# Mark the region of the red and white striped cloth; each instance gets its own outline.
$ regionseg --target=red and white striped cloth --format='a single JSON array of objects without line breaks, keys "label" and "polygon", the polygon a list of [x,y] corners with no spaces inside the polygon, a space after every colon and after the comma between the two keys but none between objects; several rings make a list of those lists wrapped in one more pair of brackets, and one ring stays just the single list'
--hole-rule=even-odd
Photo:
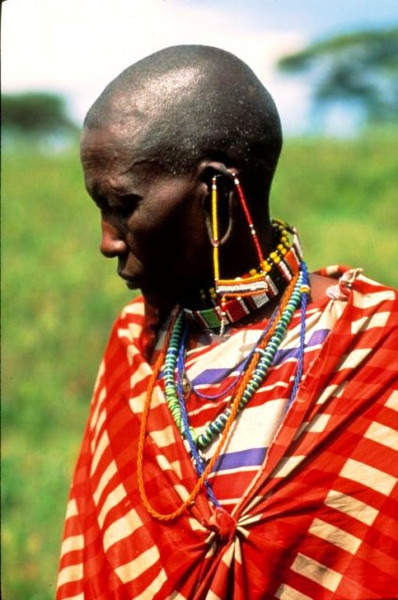
[{"label": "red and white striped cloth", "polygon": [[[398,446],[398,307],[396,291],[366,279],[356,271],[346,271],[324,302],[309,306],[307,317],[306,350],[304,376],[295,401],[283,418],[283,409],[291,389],[296,363],[298,312],[261,389],[244,410],[210,481],[227,512],[215,512],[203,489],[191,509],[174,522],[162,523],[148,514],[139,497],[136,474],[137,440],[144,399],[152,369],[145,357],[151,326],[142,299],[135,300],[125,309],[115,325],[99,373],[83,444],[74,477],[67,512],[58,583],[58,600],[184,599],[189,600],[305,600],[398,598],[397,454]],[[146,492],[158,512],[173,512],[194,487],[197,477],[180,435],[170,416],[160,382],[153,395],[145,448],[144,471]],[[224,343],[201,348],[199,339],[187,356],[187,373],[197,387],[211,394],[219,390],[218,378],[234,376],[233,366],[249,351],[265,323],[235,329]],[[192,423],[198,428],[219,411],[224,398],[207,402],[190,395],[188,406]],[[161,348],[165,331],[160,332],[157,348]],[[326,274],[338,276],[335,269],[329,268]]]}]

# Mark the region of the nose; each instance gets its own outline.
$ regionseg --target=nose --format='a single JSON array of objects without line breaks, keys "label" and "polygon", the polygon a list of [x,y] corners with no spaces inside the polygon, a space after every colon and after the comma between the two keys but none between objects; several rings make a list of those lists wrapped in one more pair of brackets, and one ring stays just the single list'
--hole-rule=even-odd
[{"label": "nose", "polygon": [[103,219],[101,223],[102,235],[100,247],[100,250],[103,255],[108,258],[113,258],[122,254],[127,251],[127,246],[125,242],[122,238],[120,233],[117,228],[109,222]]}]

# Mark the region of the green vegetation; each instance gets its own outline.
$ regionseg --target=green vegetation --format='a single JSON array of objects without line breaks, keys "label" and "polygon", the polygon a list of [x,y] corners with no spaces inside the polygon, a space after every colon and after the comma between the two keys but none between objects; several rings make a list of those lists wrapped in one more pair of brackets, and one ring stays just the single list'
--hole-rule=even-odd
[{"label": "green vegetation", "polygon": [[396,59],[398,48],[398,28],[381,30],[359,31],[349,34],[340,34],[311,44],[303,50],[280,59],[278,63],[279,69],[286,74],[309,75],[312,81],[314,104],[325,108],[337,101],[344,101],[349,109],[355,106],[361,109],[365,123],[382,124],[397,123],[398,115],[398,87],[397,83],[398,67]]},{"label": "green vegetation", "polygon": [[[113,319],[132,294],[114,274],[115,264],[102,258],[97,251],[99,237],[97,212],[84,191],[77,154],[41,155],[26,147],[23,153],[6,152],[3,164],[3,426],[3,470],[2,491],[3,513],[3,599],[8,600],[51,600],[54,593],[58,556],[68,489],[82,434],[95,375]],[[392,285],[398,285],[396,262],[398,256],[395,141],[392,136],[351,141],[287,140],[273,191],[273,214],[298,225],[310,269],[339,262],[363,266],[370,276]]]},{"label": "green vegetation", "polygon": [[313,270],[328,264],[346,264],[363,268],[367,276],[398,288],[398,272],[396,267],[398,252],[398,207],[395,190],[398,181],[394,149],[396,128],[389,132],[371,135],[350,141],[305,139],[298,141],[287,141],[278,170],[272,194],[272,215],[283,217],[298,227],[309,267]]},{"label": "green vegetation", "polygon": [[67,115],[67,108],[65,99],[61,96],[52,92],[25,92],[14,94],[4,94],[2,97],[2,125],[6,131],[10,131],[16,134],[43,136],[47,134],[72,134],[77,132],[77,125],[73,123]]}]

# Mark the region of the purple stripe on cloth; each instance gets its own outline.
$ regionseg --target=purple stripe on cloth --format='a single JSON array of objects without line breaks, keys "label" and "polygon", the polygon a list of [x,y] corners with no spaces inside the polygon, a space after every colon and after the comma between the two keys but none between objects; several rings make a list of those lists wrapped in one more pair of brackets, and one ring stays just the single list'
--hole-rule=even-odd
[{"label": "purple stripe on cloth", "polygon": [[193,385],[213,384],[222,382],[226,377],[230,375],[230,373],[237,369],[240,365],[236,366],[238,367],[233,367],[233,369],[224,369],[220,368],[216,369],[207,369],[203,372],[199,374],[196,378],[191,381]]},{"label": "purple stripe on cloth", "polygon": [[[273,365],[281,364],[287,360],[293,358],[297,358],[299,353],[299,347],[295,348],[290,348],[282,350],[278,350],[274,358]],[[310,338],[306,344],[306,348],[310,348],[322,344],[322,343],[329,333],[330,329],[323,329],[315,332]]]},{"label": "purple stripe on cloth", "polygon": [[325,339],[330,332],[330,329],[320,329],[315,331],[309,339],[306,345],[307,346],[309,347],[321,344]]},{"label": "purple stripe on cloth", "polygon": [[[220,383],[227,377],[239,371],[244,360],[243,359],[240,363],[231,368],[220,368],[214,369],[210,368],[205,370],[192,380],[192,384],[195,386],[200,385],[210,385]],[[277,351],[274,359],[273,364],[279,364],[290,358],[297,358],[298,354],[298,347]],[[322,329],[314,332],[306,344],[307,348],[321,344],[330,332],[330,329]]]},{"label": "purple stripe on cloth", "polygon": [[260,466],[263,462],[268,448],[254,448],[246,450],[228,453],[221,456],[217,461],[213,469],[214,472],[242,467],[253,466]]}]

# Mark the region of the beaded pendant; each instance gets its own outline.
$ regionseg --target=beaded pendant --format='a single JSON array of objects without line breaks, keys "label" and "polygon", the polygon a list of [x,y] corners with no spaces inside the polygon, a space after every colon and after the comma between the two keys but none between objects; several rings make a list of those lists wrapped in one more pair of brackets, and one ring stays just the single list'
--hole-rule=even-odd
[{"label": "beaded pendant", "polygon": [[[214,289],[209,290],[208,299],[215,306],[202,310],[194,310],[184,309],[186,315],[197,322],[203,327],[218,329],[223,325],[235,323],[262,307],[279,293],[292,279],[298,271],[303,260],[301,246],[296,228],[291,227],[281,220],[273,219],[271,223],[278,241],[274,251],[264,260],[258,268],[243,276],[232,280],[218,280]],[[223,300],[221,304],[220,296]]]},{"label": "beaded pendant", "polygon": [[[278,294],[279,287],[273,280],[271,273],[273,269],[278,273],[278,265],[282,264],[282,276],[289,277],[289,272],[285,267],[284,256],[290,248],[286,224],[280,221],[273,221],[272,225],[279,235],[279,241],[274,251],[264,260],[260,244],[238,176],[230,174],[236,189],[240,204],[247,222],[258,259],[258,268],[247,276],[235,279],[220,279],[219,250],[220,244],[218,222],[218,195],[217,180],[219,176],[215,175],[212,179],[211,204],[212,226],[213,265],[215,288],[218,300],[218,314],[221,320],[220,331],[221,336],[228,321],[227,310],[227,301],[232,298],[241,300],[247,296],[251,298],[261,294],[264,302]],[[300,253],[298,260],[302,258]]]},{"label": "beaded pendant", "polygon": [[[243,364],[246,368],[245,377],[236,394],[239,398],[237,406],[237,414],[244,408],[262,384],[273,362],[276,353],[285,335],[294,313],[302,302],[303,297],[308,295],[309,289],[305,268],[296,276],[285,292],[284,297],[271,322],[271,327],[267,328],[261,335],[249,356],[249,360]],[[191,436],[197,448],[204,449],[216,439],[223,431],[231,415],[231,408],[229,407],[208,424],[203,433],[198,434],[195,429],[191,428],[184,417],[185,400],[183,386],[183,373],[181,367],[181,343],[184,325],[184,313],[180,312],[175,322],[166,353],[163,370],[164,388],[167,403],[174,421],[182,436],[186,439]],[[181,368],[177,369],[178,361]]]},{"label": "beaded pendant", "polygon": [[[211,488],[208,478],[214,467],[225,445],[231,428],[237,417],[263,382],[272,363],[277,349],[285,335],[295,309],[301,304],[300,344],[297,369],[290,397],[285,410],[289,408],[295,397],[302,376],[305,340],[306,305],[310,290],[306,266],[303,261],[300,266],[300,271],[285,291],[284,295],[271,320],[272,324],[265,330],[252,351],[252,357],[232,402],[219,422],[209,424],[201,438],[189,424],[183,389],[175,378],[175,356],[178,356],[182,333],[183,317],[181,312],[173,321],[167,335],[165,345],[156,362],[148,387],[141,422],[137,454],[137,479],[140,498],[149,514],[153,517],[164,522],[173,521],[183,514],[194,501],[204,485],[210,501],[221,511],[220,504]],[[183,437],[188,442],[194,466],[198,475],[198,479],[188,497],[171,513],[161,513],[152,506],[146,493],[144,482],[144,449],[147,423],[153,391],[163,365],[165,381],[165,395],[171,413]],[[205,447],[219,434],[220,439],[210,460],[206,464],[200,455],[199,447]]]}]

